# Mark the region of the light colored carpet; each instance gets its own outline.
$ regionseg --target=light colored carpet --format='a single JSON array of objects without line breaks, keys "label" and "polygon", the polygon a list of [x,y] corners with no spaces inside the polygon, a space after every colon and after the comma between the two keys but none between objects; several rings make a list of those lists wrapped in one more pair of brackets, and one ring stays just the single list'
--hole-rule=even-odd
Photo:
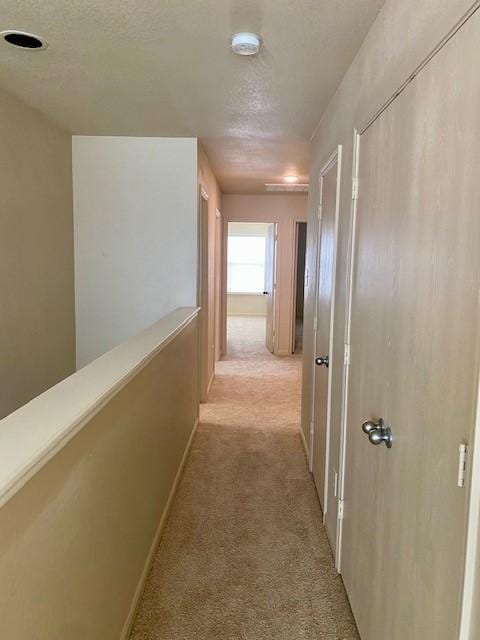
[{"label": "light colored carpet", "polygon": [[134,640],[355,640],[358,636],[341,580],[334,568],[314,487],[308,470],[299,435],[300,378],[301,360],[297,357],[275,358],[264,348],[264,320],[257,318],[229,318],[229,356],[219,366],[208,404],[202,406],[201,421],[169,519],[149,577],[132,634]]}]

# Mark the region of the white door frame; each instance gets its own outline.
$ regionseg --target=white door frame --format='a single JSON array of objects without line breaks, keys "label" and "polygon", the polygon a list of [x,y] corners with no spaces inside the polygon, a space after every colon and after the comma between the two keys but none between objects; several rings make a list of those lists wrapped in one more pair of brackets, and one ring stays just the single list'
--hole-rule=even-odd
[{"label": "white door frame", "polygon": [[274,224],[276,232],[275,239],[274,274],[275,283],[273,309],[274,343],[274,355],[278,350],[278,316],[279,312],[278,307],[278,297],[277,293],[278,289],[279,259],[279,249],[280,245],[279,241],[280,225],[280,220],[247,219],[229,218],[224,218],[223,223],[222,254],[222,267],[221,284],[222,288],[221,321],[221,332],[222,356],[227,355],[227,322],[228,314],[227,309],[228,287],[228,229],[230,223],[243,223]]},{"label": "white door frame", "polygon": [[[355,245],[357,214],[357,203],[360,135],[355,128],[353,138],[352,188],[349,242],[347,260],[346,304],[345,319],[344,358],[342,397],[341,431],[340,446],[340,455],[338,479],[338,499],[343,505],[345,498],[344,492],[347,436],[348,400],[350,366],[352,301],[353,297],[353,279],[355,263]],[[337,525],[336,553],[335,562],[337,570],[341,573],[342,548],[343,518],[339,518]]]},{"label": "white door frame", "polygon": [[[208,373],[209,348],[208,341],[208,298],[207,305],[201,305],[205,292],[208,296],[208,244],[209,240],[208,236],[208,201],[209,197],[207,192],[203,186],[199,184],[198,199],[198,215],[197,220],[198,227],[197,231],[198,245],[197,276],[197,307],[200,307],[199,326],[198,352],[199,356],[199,374],[198,378],[199,398],[201,403],[207,402],[208,388],[209,388]],[[205,216],[204,209],[205,204],[207,209]]]},{"label": "white door frame", "polygon": [[330,365],[328,371],[327,396],[326,437],[323,516],[324,523],[328,505],[329,454],[330,437],[331,403],[333,339],[334,331],[337,264],[339,216],[340,202],[342,145],[338,145],[320,170],[319,177],[319,191],[318,222],[316,248],[316,264],[314,322],[313,340],[314,352],[312,363],[312,397],[310,431],[310,455],[309,466],[311,472],[313,467],[313,452],[315,411],[316,369],[315,359],[317,355],[318,301],[318,291],[319,281],[322,220],[323,179],[336,163],[337,167],[337,178],[335,212],[334,235],[333,276],[330,309],[330,316],[329,351]]}]

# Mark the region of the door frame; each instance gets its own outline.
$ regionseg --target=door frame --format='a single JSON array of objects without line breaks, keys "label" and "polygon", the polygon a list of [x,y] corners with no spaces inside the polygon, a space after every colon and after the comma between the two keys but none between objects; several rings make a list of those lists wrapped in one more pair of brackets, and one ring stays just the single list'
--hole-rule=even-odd
[{"label": "door frame", "polygon": [[310,472],[313,468],[313,453],[315,414],[316,368],[315,359],[317,355],[318,311],[318,292],[320,265],[322,218],[323,181],[324,177],[336,164],[337,178],[335,211],[334,232],[333,275],[331,297],[329,325],[330,329],[329,336],[329,351],[330,365],[328,371],[327,394],[326,441],[324,479],[323,514],[323,523],[328,509],[329,452],[330,447],[331,411],[333,348],[337,267],[339,215],[340,209],[341,174],[342,145],[338,145],[321,168],[319,174],[319,189],[318,222],[316,242],[315,287],[315,296],[313,326],[313,348],[314,354],[312,360],[312,392],[309,452],[310,450],[309,463]]},{"label": "door frame", "polygon": [[[357,198],[359,163],[360,133],[354,128],[353,139],[352,185],[349,239],[347,258],[346,300],[344,338],[344,360],[342,390],[342,401],[340,447],[340,456],[338,478],[338,499],[343,505],[345,500],[345,481],[348,413],[348,398],[350,375],[351,328],[353,293],[353,279],[355,264],[355,245],[357,217]],[[339,518],[337,525],[336,552],[335,563],[337,570],[341,573],[343,531],[343,518]]]},{"label": "door frame", "polygon": [[[209,230],[208,193],[202,185],[199,185],[198,198],[197,237],[198,249],[197,272],[197,305],[200,309],[199,316],[199,327],[198,346],[199,366],[198,385],[200,402],[203,403],[207,401],[208,390],[209,386],[208,373],[208,358],[209,354],[208,335],[208,268],[209,238]],[[202,301],[206,295],[206,303],[202,305]]]},{"label": "door frame", "polygon": [[222,340],[221,336],[222,332],[222,272],[223,258],[222,254],[223,246],[223,217],[220,210],[216,207],[215,216],[215,261],[214,294],[215,305],[214,316],[215,362],[221,359],[222,353]]},{"label": "door frame", "polygon": [[280,222],[277,220],[268,220],[260,219],[256,220],[244,219],[228,218],[223,220],[222,261],[222,273],[221,277],[222,295],[221,311],[222,315],[221,325],[222,331],[221,341],[222,347],[222,356],[227,355],[227,339],[227,322],[228,312],[227,307],[228,285],[228,229],[229,223],[244,223],[271,224],[276,225],[276,246],[274,263],[275,285],[273,315],[274,337],[274,356],[278,351],[278,301],[279,261],[280,245],[279,241],[280,227]]}]

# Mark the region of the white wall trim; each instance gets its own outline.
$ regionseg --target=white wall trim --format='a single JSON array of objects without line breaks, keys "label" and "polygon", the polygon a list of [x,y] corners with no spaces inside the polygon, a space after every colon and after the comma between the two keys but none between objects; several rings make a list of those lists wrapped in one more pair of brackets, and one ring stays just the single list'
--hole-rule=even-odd
[{"label": "white wall trim", "polygon": [[193,427],[185,449],[166,504],[144,565],[139,581],[135,590],[129,611],[119,640],[128,640],[135,620],[138,608],[143,592],[149,572],[154,560],[156,551],[166,524],[173,500],[177,491],[191,447],[192,443],[198,427],[199,419],[197,418]]},{"label": "white wall trim", "polygon": [[[350,224],[347,272],[346,293],[347,302],[345,316],[344,344],[348,344],[351,351],[351,325],[353,301],[353,281],[355,265],[355,249],[357,206],[358,199],[352,197],[350,211]],[[345,497],[344,490],[345,484],[346,462],[347,432],[348,406],[350,371],[350,361],[346,364],[344,359],[344,366],[342,386],[342,404],[341,427],[340,449],[338,498],[343,501]],[[360,134],[354,128],[353,139],[352,182],[358,180],[359,166]],[[336,552],[336,568],[341,573],[343,530],[343,520],[339,520],[337,528]]]},{"label": "white wall trim", "polygon": [[255,292],[250,293],[248,292],[235,292],[227,291],[227,296],[242,296],[263,297],[264,295],[263,293]]}]

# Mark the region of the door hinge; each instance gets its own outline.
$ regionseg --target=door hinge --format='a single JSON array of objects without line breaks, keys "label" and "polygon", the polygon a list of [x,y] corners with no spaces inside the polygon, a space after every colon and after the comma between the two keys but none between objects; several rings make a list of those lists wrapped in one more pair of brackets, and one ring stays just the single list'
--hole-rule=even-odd
[{"label": "door hinge", "polygon": [[346,365],[350,365],[350,344],[346,343],[345,342],[344,349],[344,364]]},{"label": "door hinge", "polygon": [[319,220],[321,218],[322,210],[322,205],[320,204],[317,209],[318,216]]},{"label": "door hinge", "polygon": [[338,500],[338,507],[337,516],[338,520],[343,520],[344,516],[344,500]]},{"label": "door hinge", "polygon": [[457,483],[459,488],[463,488],[465,485],[467,465],[467,457],[468,449],[467,445],[463,443],[459,445],[459,456],[458,477],[458,481]]},{"label": "door hinge", "polygon": [[354,200],[358,199],[359,183],[359,179],[357,178],[353,178],[352,181],[352,200]]},{"label": "door hinge", "polygon": [[310,282],[310,276],[308,268],[305,268],[304,277],[304,286],[307,287],[309,286]]}]

